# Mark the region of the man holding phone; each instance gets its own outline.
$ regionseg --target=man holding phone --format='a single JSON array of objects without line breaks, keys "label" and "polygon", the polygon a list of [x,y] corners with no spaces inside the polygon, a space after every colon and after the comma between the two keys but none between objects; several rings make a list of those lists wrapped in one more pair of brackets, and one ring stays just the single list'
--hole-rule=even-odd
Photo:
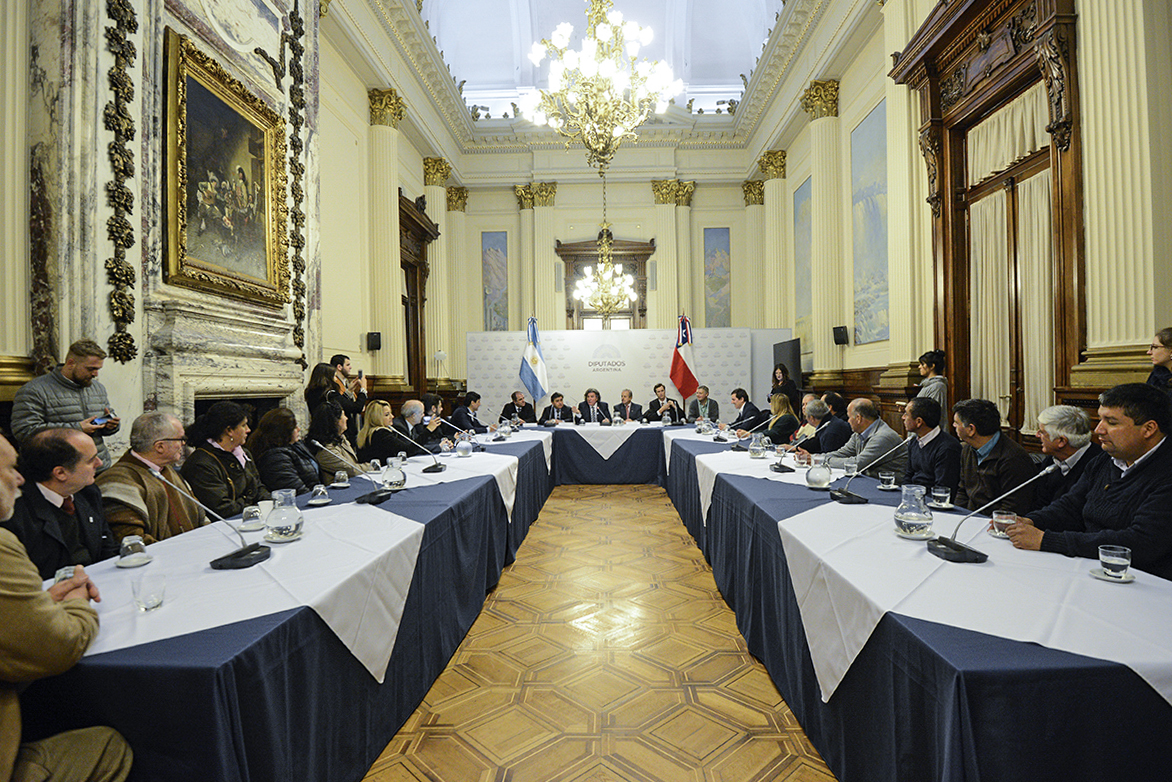
[{"label": "man holding phone", "polygon": [[110,405],[105,387],[97,379],[107,353],[91,339],[80,339],[69,347],[64,363],[49,373],[33,379],[18,390],[14,398],[11,422],[13,433],[22,444],[37,432],[52,428],[79,429],[93,439],[104,470],[111,462],[103,437],[119,432],[120,421]]}]

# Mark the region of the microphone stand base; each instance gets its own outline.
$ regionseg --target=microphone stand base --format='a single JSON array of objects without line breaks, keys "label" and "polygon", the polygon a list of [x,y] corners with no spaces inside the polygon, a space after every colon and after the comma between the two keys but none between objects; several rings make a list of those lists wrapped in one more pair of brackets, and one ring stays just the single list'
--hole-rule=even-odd
[{"label": "microphone stand base", "polygon": [[730,447],[729,451],[736,451],[743,452],[749,450],[745,446],[741,446],[739,442]]},{"label": "microphone stand base", "polygon": [[213,560],[209,564],[214,569],[244,569],[269,559],[271,552],[270,547],[264,546],[259,543],[253,543]]},{"label": "microphone stand base", "polygon": [[866,498],[844,489],[836,489],[830,491],[830,496],[833,500],[842,504],[865,504],[870,501]]},{"label": "microphone stand base", "polygon": [[930,553],[942,559],[953,562],[972,563],[982,563],[988,560],[988,554],[944,536],[940,536],[927,542],[927,548]]},{"label": "microphone stand base", "polygon": [[437,473],[442,472],[446,469],[446,465],[437,462],[432,465],[422,468],[421,472],[426,473]]}]

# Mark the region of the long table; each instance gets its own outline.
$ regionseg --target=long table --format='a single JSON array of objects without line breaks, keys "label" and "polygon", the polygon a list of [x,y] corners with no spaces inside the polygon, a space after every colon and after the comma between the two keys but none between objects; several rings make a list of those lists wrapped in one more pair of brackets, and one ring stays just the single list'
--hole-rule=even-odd
[{"label": "long table", "polygon": [[[581,484],[649,484],[664,485],[666,468],[661,426],[631,424],[620,427],[604,427],[588,424],[579,427],[563,425],[553,426],[553,480],[556,485]],[[604,456],[590,444],[587,438],[614,433],[627,434],[627,439],[609,456]]]},{"label": "long table", "polygon": [[[891,613],[885,614],[829,701],[823,703],[778,528],[778,521],[828,502],[826,494],[795,486],[732,474],[718,475],[707,518],[701,518],[694,457],[713,451],[712,443],[677,440],[673,443],[667,491],[711,565],[717,585],[733,611],[749,648],[764,664],[809,737],[841,782],[860,780],[975,780],[1098,779],[1120,771],[1140,780],[1167,777],[1166,740],[1172,733],[1172,706],[1127,666]],[[877,504],[895,505],[899,496],[878,491],[874,480],[859,478],[851,487]]]},{"label": "long table", "polygon": [[[511,524],[494,478],[483,476],[402,491],[379,507],[426,525],[384,684],[379,684],[312,609],[299,608],[178,637],[87,657],[65,675],[39,682],[21,696],[28,737],[96,724],[110,725],[122,732],[136,753],[132,779],[204,782],[360,779],[397,730],[415,710],[479,614],[487,592],[493,588],[547,499],[551,484],[540,443],[504,443],[493,449],[519,457],[519,471]],[[331,492],[337,505],[373,488],[357,478],[350,489]]]}]

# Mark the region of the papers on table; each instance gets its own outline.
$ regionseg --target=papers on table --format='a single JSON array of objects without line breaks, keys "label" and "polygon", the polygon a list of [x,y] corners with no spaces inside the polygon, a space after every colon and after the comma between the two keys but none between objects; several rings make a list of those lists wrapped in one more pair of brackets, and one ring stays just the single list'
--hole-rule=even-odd
[{"label": "papers on table", "polygon": [[[823,700],[829,699],[886,611],[1128,665],[1172,704],[1172,625],[1167,618],[1172,596],[1172,582],[1136,570],[1136,582],[1124,586],[1091,579],[1087,572],[1099,563],[1092,560],[1015,549],[1010,542],[986,535],[987,520],[967,520],[957,539],[990,554],[984,564],[950,563],[929,554],[923,541],[905,540],[894,535],[893,508],[876,505],[843,506],[831,503],[778,522],[778,526]],[[959,516],[946,514],[937,519],[937,532],[950,533]]]}]

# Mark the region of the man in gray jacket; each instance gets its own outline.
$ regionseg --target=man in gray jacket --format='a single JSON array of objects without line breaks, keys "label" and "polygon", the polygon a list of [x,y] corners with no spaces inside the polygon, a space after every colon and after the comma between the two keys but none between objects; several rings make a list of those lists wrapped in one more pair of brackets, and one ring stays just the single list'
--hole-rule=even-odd
[{"label": "man in gray jacket", "polygon": [[902,478],[907,468],[908,453],[906,449],[898,449],[875,464],[875,460],[900,444],[902,438],[882,420],[873,402],[865,398],[858,398],[851,401],[847,408],[849,424],[853,433],[845,445],[827,455],[827,464],[833,468],[844,468],[846,459],[855,458],[861,471],[876,478],[880,471],[891,471]]},{"label": "man in gray jacket", "polygon": [[70,346],[64,363],[48,374],[33,379],[16,392],[12,409],[11,424],[14,435],[22,443],[39,431],[52,428],[66,428],[79,429],[93,439],[104,470],[112,463],[103,438],[119,431],[120,421],[110,406],[105,387],[96,379],[107,354],[91,339],[81,339]]}]

